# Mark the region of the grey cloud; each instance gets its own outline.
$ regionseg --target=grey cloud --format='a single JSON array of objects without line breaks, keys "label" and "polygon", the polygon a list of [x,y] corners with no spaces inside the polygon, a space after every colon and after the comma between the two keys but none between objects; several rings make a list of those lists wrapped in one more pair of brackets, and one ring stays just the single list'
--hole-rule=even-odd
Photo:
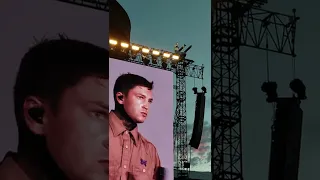
[{"label": "grey cloud", "polygon": [[191,160],[190,165],[192,166],[196,166],[200,164],[201,163],[201,159],[198,157],[192,157]]}]

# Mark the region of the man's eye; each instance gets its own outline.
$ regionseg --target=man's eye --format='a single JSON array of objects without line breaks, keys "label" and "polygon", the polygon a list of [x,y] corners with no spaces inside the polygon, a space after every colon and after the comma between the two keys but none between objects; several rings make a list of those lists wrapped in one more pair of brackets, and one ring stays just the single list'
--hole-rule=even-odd
[{"label": "man's eye", "polygon": [[93,111],[92,113],[91,111],[91,116],[95,118],[102,119],[104,119],[106,117],[104,112]]}]

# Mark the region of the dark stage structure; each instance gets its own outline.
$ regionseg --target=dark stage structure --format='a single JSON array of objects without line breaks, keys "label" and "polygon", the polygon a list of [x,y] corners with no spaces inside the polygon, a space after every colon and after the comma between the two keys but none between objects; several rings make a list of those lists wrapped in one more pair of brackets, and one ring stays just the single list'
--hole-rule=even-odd
[{"label": "dark stage structure", "polygon": [[109,12],[109,4],[111,0],[55,0],[58,1],[68,3],[85,7],[91,8],[96,10],[100,10]]},{"label": "dark stage structure", "polygon": [[[295,61],[295,46],[296,24],[299,18],[295,14],[295,10],[293,10],[293,15],[287,15],[262,9],[263,5],[268,4],[267,0],[212,0],[211,15],[212,20],[211,33],[212,37],[211,46],[212,50],[211,63],[211,117],[212,129],[211,164],[212,180],[243,180],[241,130],[241,123],[242,119],[241,110],[240,81],[240,47],[249,47],[266,51],[268,64],[268,53],[272,52],[285,55],[292,57],[293,65]],[[270,166],[273,167],[281,161],[276,158],[278,153],[283,153],[283,148],[275,147],[273,142]],[[276,172],[271,167],[268,180],[279,180],[283,177],[279,171]],[[276,125],[277,131],[283,134],[289,134],[282,129],[285,122],[281,122],[282,125]],[[287,113],[299,113],[282,109],[283,104],[278,104],[278,111],[280,115],[283,110]],[[299,120],[296,120],[296,131],[289,131],[292,133],[300,133]],[[276,166],[284,171],[285,165],[283,161]],[[288,120],[289,117],[279,116],[277,122],[284,118]],[[292,172],[297,175],[297,168],[291,168]],[[290,104],[295,110],[299,110],[298,106]],[[284,135],[279,135],[276,139],[282,138],[282,143]],[[272,102],[277,103],[277,97]],[[295,147],[300,147],[300,145],[295,144]],[[269,70],[267,66],[268,75],[269,77]],[[296,180],[294,177],[289,180]]]},{"label": "dark stage structure", "polygon": [[275,111],[275,117],[273,120],[271,140],[270,162],[269,165],[269,180],[298,180],[299,165],[301,142],[303,112],[300,106],[300,99],[296,98],[277,98],[276,102]]}]

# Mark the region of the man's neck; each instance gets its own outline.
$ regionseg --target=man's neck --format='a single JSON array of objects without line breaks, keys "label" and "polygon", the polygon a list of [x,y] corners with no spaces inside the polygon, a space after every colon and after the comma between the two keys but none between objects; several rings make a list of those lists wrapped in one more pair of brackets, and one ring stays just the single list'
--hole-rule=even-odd
[{"label": "man's neck", "polygon": [[117,117],[121,120],[126,129],[130,131],[137,127],[137,124],[134,122],[133,121],[127,114],[124,110],[121,110],[117,109],[113,111]]}]

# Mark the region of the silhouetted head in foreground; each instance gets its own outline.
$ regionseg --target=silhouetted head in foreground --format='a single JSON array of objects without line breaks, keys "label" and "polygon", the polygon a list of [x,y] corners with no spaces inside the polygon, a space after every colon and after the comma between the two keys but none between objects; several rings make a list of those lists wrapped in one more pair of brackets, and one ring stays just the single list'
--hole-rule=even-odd
[{"label": "silhouetted head in foreground", "polygon": [[109,55],[107,50],[88,43],[66,38],[52,40],[47,40],[40,43],[31,48],[24,56],[21,63],[14,88],[14,98],[15,112],[19,133],[18,158],[18,162],[27,174],[34,179],[40,175],[39,171],[48,176],[54,179],[63,179],[66,177],[71,180],[103,180],[108,178],[107,173],[108,168],[102,161],[108,158],[107,148],[108,134],[108,109],[109,101],[108,97],[109,59]]},{"label": "silhouetted head in foreground", "polygon": [[149,110],[150,105],[153,101],[152,88],[153,90],[153,82],[150,82],[145,78],[138,75],[127,73],[129,74],[124,74],[118,77],[115,83],[113,92],[114,96],[115,104],[115,111],[128,121],[134,124],[133,128],[136,123],[142,123],[146,120]]}]

